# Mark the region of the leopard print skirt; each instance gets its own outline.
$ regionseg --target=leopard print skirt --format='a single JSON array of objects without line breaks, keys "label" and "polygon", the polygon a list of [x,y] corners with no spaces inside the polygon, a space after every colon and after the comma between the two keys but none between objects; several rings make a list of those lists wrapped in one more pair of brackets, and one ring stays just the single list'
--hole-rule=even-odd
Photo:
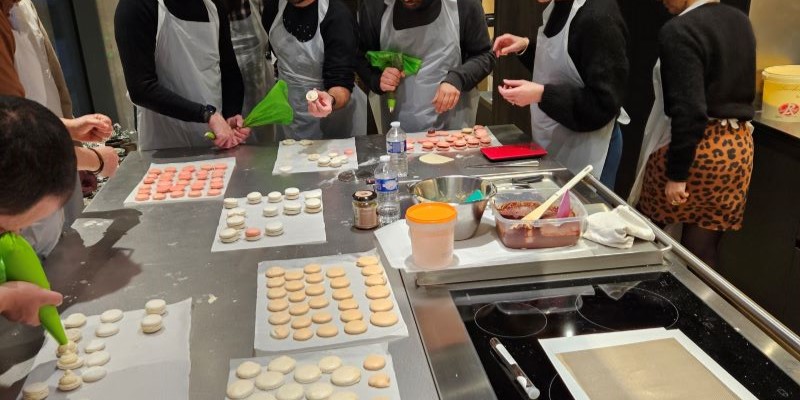
[{"label": "leopard print skirt", "polygon": [[738,128],[716,121],[709,123],[702,139],[698,144],[694,161],[690,169],[686,187],[689,197],[686,203],[676,206],[671,204],[666,198],[664,190],[668,181],[666,174],[666,159],[668,146],[664,146],[650,156],[647,163],[640,200],[637,206],[642,213],[650,217],[654,222],[664,225],[675,223],[695,224],[703,228],[716,231],[737,230],[741,228],[752,171],[754,150],[752,136],[745,123],[740,123]]}]

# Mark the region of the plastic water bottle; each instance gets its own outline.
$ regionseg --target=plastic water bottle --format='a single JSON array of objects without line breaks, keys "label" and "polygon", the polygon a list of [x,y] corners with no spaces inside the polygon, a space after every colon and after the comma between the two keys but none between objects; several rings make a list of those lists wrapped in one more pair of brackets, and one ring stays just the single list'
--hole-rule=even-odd
[{"label": "plastic water bottle", "polygon": [[399,177],[406,177],[408,174],[408,165],[406,149],[406,133],[400,128],[400,122],[395,121],[391,123],[391,127],[386,135],[387,153],[391,158],[391,162],[396,170]]},{"label": "plastic water bottle", "polygon": [[400,208],[398,190],[398,182],[397,173],[393,166],[389,155],[384,155],[380,157],[380,164],[374,172],[375,182],[375,191],[377,195],[378,208],[377,209],[379,220],[381,226],[388,225],[400,219]]}]

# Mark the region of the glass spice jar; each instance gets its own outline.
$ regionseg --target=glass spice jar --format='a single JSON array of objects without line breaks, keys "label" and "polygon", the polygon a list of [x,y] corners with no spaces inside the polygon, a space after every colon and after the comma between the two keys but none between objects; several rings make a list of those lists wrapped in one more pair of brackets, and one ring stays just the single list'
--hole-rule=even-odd
[{"label": "glass spice jar", "polygon": [[353,200],[352,204],[354,216],[354,226],[358,229],[362,229],[366,230],[375,228],[379,225],[379,221],[377,211],[377,194],[371,190],[361,190],[353,193]]}]

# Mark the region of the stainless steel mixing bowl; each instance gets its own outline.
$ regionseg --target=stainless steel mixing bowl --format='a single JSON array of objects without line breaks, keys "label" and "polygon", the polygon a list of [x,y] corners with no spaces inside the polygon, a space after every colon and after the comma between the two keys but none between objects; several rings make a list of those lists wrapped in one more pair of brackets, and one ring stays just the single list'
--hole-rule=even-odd
[{"label": "stainless steel mixing bowl", "polygon": [[[457,221],[455,229],[455,240],[463,240],[471,238],[478,229],[483,214],[489,201],[497,192],[495,185],[489,181],[474,177],[454,175],[423,180],[411,185],[409,189],[416,203],[427,202],[438,202],[447,203],[455,207],[457,211]],[[476,190],[480,190],[483,196],[482,200],[466,203],[466,201]]]}]

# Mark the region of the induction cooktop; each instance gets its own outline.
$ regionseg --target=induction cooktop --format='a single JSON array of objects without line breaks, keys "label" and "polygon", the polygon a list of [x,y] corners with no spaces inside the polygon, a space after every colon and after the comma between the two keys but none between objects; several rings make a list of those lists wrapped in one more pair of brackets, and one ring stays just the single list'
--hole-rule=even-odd
[{"label": "induction cooktop", "polygon": [[492,337],[498,337],[541,392],[539,399],[568,400],[573,399],[540,345],[538,339],[651,328],[679,329],[759,399],[800,399],[800,386],[775,365],[731,326],[668,272],[519,285],[510,287],[473,289],[452,292],[453,298],[495,393],[499,400],[527,399],[488,344]]}]

